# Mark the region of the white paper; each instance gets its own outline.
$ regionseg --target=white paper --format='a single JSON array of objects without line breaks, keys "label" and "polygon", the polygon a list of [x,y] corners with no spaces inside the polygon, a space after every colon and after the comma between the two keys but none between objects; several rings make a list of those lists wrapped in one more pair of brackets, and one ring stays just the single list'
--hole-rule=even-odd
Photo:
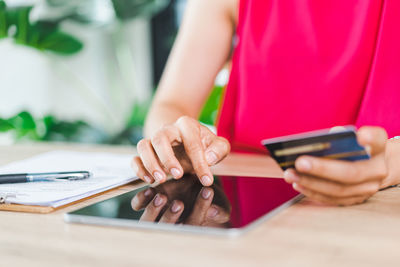
[{"label": "white paper", "polygon": [[0,184],[0,196],[6,197],[6,203],[46,206],[58,207],[75,201],[110,189],[130,182],[137,179],[133,171],[130,167],[131,155],[104,153],[72,152],[70,151],[54,151],[35,156],[31,158],[19,161],[0,167],[0,174],[15,173],[57,172],[66,171],[90,171],[92,175],[88,179],[73,181],[62,181],[38,182],[7,184]]}]

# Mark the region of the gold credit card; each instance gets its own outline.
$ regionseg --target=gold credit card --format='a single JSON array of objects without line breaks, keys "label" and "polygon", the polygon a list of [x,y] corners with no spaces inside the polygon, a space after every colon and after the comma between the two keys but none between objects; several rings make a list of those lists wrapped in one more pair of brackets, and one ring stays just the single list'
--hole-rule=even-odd
[{"label": "gold credit card", "polygon": [[328,130],[322,130],[287,136],[263,140],[262,143],[269,151],[271,155],[283,169],[293,168],[295,160],[300,156],[307,155],[326,158],[352,161],[369,159],[369,155],[363,147],[358,144],[354,127],[348,127],[340,131],[331,132]]}]

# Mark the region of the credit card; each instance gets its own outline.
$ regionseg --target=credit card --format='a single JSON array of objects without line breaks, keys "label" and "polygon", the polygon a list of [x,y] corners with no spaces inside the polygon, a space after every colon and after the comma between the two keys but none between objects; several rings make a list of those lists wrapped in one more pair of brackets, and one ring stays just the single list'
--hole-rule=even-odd
[{"label": "credit card", "polygon": [[262,143],[269,151],[271,155],[278,163],[283,170],[290,168],[294,168],[294,161],[300,156],[307,155],[332,159],[352,161],[363,160],[369,159],[370,157],[364,147],[358,144],[356,137],[355,127],[351,126],[347,126],[342,130],[332,132],[328,129],[286,136],[263,140]]}]

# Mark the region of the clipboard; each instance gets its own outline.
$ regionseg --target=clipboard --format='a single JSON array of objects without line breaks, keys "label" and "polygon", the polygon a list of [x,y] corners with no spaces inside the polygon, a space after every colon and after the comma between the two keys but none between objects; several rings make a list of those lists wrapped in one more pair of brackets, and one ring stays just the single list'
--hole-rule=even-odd
[{"label": "clipboard", "polygon": [[38,182],[16,183],[0,184],[0,210],[36,213],[48,213],[58,210],[104,193],[132,182],[138,180],[130,166],[132,156],[127,154],[101,153],[64,151],[53,151],[37,155],[33,157],[19,161],[13,162],[5,166],[0,167],[0,173],[33,173],[68,172],[78,169],[86,170],[92,174],[90,178],[71,181],[60,181]]},{"label": "clipboard", "polygon": [[[0,211],[5,211],[22,212],[31,213],[46,214],[77,204],[96,197],[99,196],[103,195],[112,191],[114,191],[123,187],[127,185],[122,185],[118,187],[117,187],[98,193],[78,200],[58,207],[44,206],[29,205],[15,204],[5,203],[6,199],[4,196],[0,196]],[[142,182],[138,180],[135,181],[131,182],[131,184],[136,184]]]}]

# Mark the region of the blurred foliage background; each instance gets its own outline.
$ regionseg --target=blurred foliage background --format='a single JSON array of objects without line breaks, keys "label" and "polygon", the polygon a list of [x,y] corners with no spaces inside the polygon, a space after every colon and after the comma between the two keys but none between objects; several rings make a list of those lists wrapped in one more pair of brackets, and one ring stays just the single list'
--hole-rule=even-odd
[{"label": "blurred foliage background", "polygon": [[[104,14],[100,16],[94,12],[91,6],[95,0],[82,1],[78,0],[51,0],[43,1],[36,5],[7,6],[5,2],[0,0],[0,39],[12,39],[16,45],[20,45],[32,48],[44,53],[49,53],[59,57],[66,57],[79,54],[86,44],[72,33],[63,31],[61,26],[64,21],[72,20],[82,24],[94,23],[99,25],[117,21],[120,24],[138,16],[153,16],[168,6],[169,0],[113,0],[109,2],[112,9],[112,16]],[[27,141],[48,141],[117,144],[136,144],[142,137],[142,127],[151,101],[133,103],[129,117],[122,130],[112,134],[83,120],[62,120],[51,114],[35,118],[28,110],[22,110],[16,115],[6,118],[0,118],[0,134],[10,134],[16,142]],[[199,121],[209,125],[214,125],[224,86],[215,86],[213,91],[202,112]],[[31,15],[36,12],[36,16]]]}]

